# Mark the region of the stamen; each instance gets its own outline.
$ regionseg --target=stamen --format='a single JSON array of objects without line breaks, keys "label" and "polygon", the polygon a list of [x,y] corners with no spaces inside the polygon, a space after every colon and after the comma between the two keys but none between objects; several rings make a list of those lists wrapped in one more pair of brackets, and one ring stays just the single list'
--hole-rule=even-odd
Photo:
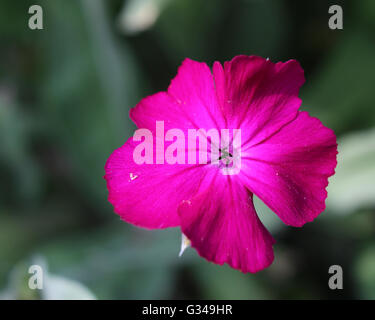
[{"label": "stamen", "polygon": [[228,159],[228,157],[231,158],[233,158],[233,155],[229,152],[225,150],[228,148],[221,149],[219,148],[220,155],[218,159],[219,160],[226,160],[226,165],[227,167],[229,162],[230,164],[231,160],[232,159]]}]

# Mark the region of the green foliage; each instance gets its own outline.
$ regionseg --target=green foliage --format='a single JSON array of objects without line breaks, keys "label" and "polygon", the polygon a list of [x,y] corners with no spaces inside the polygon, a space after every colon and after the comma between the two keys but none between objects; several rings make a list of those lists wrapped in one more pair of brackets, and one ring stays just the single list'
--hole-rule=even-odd
[{"label": "green foliage", "polygon": [[327,201],[329,208],[340,213],[347,213],[354,212],[359,209],[368,208],[373,208],[375,205],[375,190],[374,186],[375,176],[375,129],[353,133],[344,137],[339,143],[339,147],[338,164],[335,175],[332,179],[328,188],[329,196]]},{"label": "green foliage", "polygon": [[[374,298],[374,250],[375,100],[373,90],[375,79],[375,45],[373,40],[375,9],[373,1],[337,1],[344,8],[344,31],[333,31],[328,28],[328,4],[325,0],[310,2],[268,0],[258,1],[144,0],[128,1],[72,0],[38,1],[44,11],[44,29],[31,31],[27,26],[28,10],[33,1],[0,1],[0,278],[1,298],[49,299],[27,288],[28,268],[35,254],[44,257],[55,288],[50,289],[61,297],[143,299],[177,298],[248,299],[273,298]],[[182,60],[187,57],[208,62],[227,60],[238,54],[258,54],[276,61],[297,58],[305,69],[306,83],[302,89],[303,109],[320,118],[325,125],[333,128],[339,137],[339,165],[328,189],[327,210],[314,222],[301,229],[287,227],[257,198],[255,204],[261,219],[277,240],[274,265],[258,274],[243,274],[226,266],[217,266],[205,261],[191,247],[178,259],[181,235],[178,229],[155,231],[142,230],[127,225],[119,219],[106,199],[107,193],[103,177],[105,161],[113,150],[123,144],[136,128],[128,116],[129,109],[142,97],[166,88]],[[344,269],[344,291],[340,293],[327,290],[328,266],[339,263]],[[146,24],[136,24],[146,18]]]}]

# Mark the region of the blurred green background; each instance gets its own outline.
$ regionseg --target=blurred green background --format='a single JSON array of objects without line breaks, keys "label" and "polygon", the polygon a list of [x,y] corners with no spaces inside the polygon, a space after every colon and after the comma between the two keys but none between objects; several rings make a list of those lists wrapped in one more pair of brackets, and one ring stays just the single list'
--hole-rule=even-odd
[{"label": "blurred green background", "polygon": [[[242,0],[131,0],[125,1],[75,0],[21,1],[1,0],[0,8],[0,297],[5,298],[41,298],[156,299],[173,298],[252,299],[375,299],[375,0],[352,1]],[[135,129],[127,113],[142,97],[166,88],[185,57],[207,62],[228,60],[239,54],[257,54],[275,61],[297,58],[305,70],[306,82],[302,90],[303,109],[320,118],[324,124],[334,129],[339,139],[339,164],[328,190],[327,210],[313,222],[300,229],[285,226],[257,200],[256,205],[266,226],[276,239],[274,264],[258,274],[247,274],[208,263],[190,248],[179,259],[180,234],[178,229],[148,231],[132,227],[119,219],[106,199],[106,186],[103,178],[105,161],[113,150],[123,144]],[[42,294],[27,287],[28,267],[33,263],[44,264],[51,276],[49,292]],[[329,290],[328,285],[328,267],[334,264],[341,265],[344,271],[344,290]],[[44,30],[28,29],[28,8],[33,4],[40,4],[44,11]],[[330,30],[328,9],[331,4],[340,4],[344,11],[344,30]]]}]

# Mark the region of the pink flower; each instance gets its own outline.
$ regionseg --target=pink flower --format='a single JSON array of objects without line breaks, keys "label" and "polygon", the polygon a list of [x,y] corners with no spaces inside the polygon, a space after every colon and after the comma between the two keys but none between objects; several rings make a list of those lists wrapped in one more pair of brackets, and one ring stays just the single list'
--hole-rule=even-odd
[{"label": "pink flower", "polygon": [[[252,199],[254,194],[276,213],[285,224],[299,227],[311,221],[324,211],[328,178],[333,175],[336,164],[337,147],[335,134],[318,120],[299,110],[302,101],[298,96],[299,89],[304,82],[304,73],[298,62],[294,60],[276,64],[257,56],[238,56],[223,65],[215,61],[212,72],[206,64],[186,59],[166,92],[160,92],[144,99],[130,111],[130,117],[138,127],[147,129],[155,135],[155,121],[164,121],[165,130],[177,128],[185,133],[190,129],[241,129],[241,169],[237,175],[224,175],[222,169],[223,165],[203,164],[136,164],[133,158],[134,149],[140,143],[131,138],[111,155],[105,166],[109,200],[123,220],[137,226],[153,229],[179,226],[199,255],[217,264],[225,263],[244,272],[256,272],[269,266],[274,258],[272,247],[275,241],[258,218]],[[223,154],[226,161],[231,159],[229,149]]]}]

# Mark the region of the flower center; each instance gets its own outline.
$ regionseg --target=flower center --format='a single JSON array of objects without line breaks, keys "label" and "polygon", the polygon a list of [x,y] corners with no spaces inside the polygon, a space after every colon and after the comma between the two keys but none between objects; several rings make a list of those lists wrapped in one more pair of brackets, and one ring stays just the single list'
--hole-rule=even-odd
[{"label": "flower center", "polygon": [[233,160],[233,155],[228,151],[226,150],[230,147],[228,147],[221,149],[219,147],[219,151],[220,155],[218,159],[222,163],[227,167],[232,163],[234,159]]}]

